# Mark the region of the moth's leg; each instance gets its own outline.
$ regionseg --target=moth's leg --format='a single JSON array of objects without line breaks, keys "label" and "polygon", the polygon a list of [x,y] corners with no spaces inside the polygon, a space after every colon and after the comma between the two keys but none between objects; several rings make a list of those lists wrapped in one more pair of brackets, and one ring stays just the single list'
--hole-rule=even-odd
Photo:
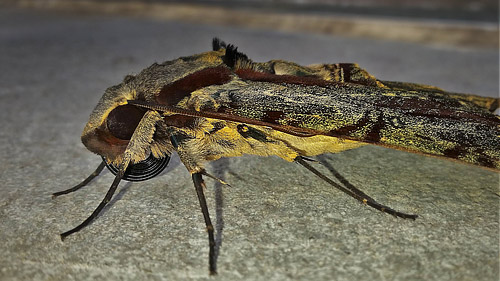
[{"label": "moth's leg", "polygon": [[[340,182],[342,184],[352,192],[370,201],[375,201],[375,200],[360,190],[358,189],[353,185],[332,167],[324,163],[320,163],[327,167]],[[298,156],[300,157],[300,159],[311,162],[320,162],[314,159],[302,156]],[[334,185],[336,184],[335,182]]]},{"label": "moth's leg", "polygon": [[202,176],[203,172],[198,172],[192,174],[193,181],[199,201],[208,234],[209,244],[209,270],[211,275],[217,274],[216,269],[216,258],[214,232],[214,228],[211,221],[203,189],[206,188]]},{"label": "moth's leg", "polygon": [[331,185],[359,201],[372,207],[383,212],[399,217],[407,219],[415,219],[419,216],[412,214],[408,214],[397,211],[391,208],[381,204],[377,202],[373,199],[360,190],[351,185],[347,188],[344,187],[336,183],[327,177],[310,165],[299,156],[294,160],[316,175]]},{"label": "moth's leg", "polygon": [[318,163],[319,161],[315,159],[303,156],[299,156],[301,159],[306,161]]},{"label": "moth's leg", "polygon": [[338,179],[342,185],[343,185],[350,190],[356,194],[365,198],[370,201],[374,201],[376,200],[372,198],[360,190],[358,189],[353,185],[338,172],[332,166],[325,162],[326,163],[320,163],[323,164],[332,174],[333,172],[334,177]]},{"label": "moth's leg", "polygon": [[216,177],[208,173],[207,173],[204,169],[201,173],[206,176],[212,179],[217,181],[221,184],[224,185],[228,185],[226,186],[230,187],[232,186],[228,183],[219,178]]},{"label": "moth's leg", "polygon": [[101,173],[105,166],[105,165],[104,161],[102,161],[95,171],[91,174],[83,181],[79,184],[73,187],[66,190],[60,191],[52,194],[52,198],[54,198],[58,196],[70,193],[76,191],[85,186]]},{"label": "moth's leg", "polygon": [[152,111],[147,111],[136,128],[129,142],[125,151],[122,156],[118,171],[112,184],[102,201],[89,217],[79,225],[72,229],[61,234],[61,239],[64,240],[67,236],[79,231],[91,223],[110,201],[118,186],[127,168],[131,162],[138,162],[143,160],[150,154],[149,149],[155,130],[157,121],[161,120],[161,116],[158,112]]},{"label": "moth's leg", "polygon": [[61,234],[60,234],[62,241],[66,237],[82,229],[91,223],[108,203],[109,203],[118,186],[118,185],[122,178],[125,172],[129,162],[122,162],[119,170],[110,188],[101,202],[91,215],[79,225],[72,229]]},{"label": "moth's leg", "polygon": [[226,183],[221,180],[208,174],[201,165],[200,158],[196,156],[198,155],[191,153],[197,149],[189,146],[196,143],[181,133],[171,135],[170,139],[173,146],[176,150],[182,162],[191,174],[198,198],[208,234],[209,244],[209,271],[211,275],[217,274],[216,269],[216,264],[217,256],[215,248],[214,228],[211,221],[205,197],[203,189],[206,188],[202,175],[206,175],[218,180],[224,184]]}]

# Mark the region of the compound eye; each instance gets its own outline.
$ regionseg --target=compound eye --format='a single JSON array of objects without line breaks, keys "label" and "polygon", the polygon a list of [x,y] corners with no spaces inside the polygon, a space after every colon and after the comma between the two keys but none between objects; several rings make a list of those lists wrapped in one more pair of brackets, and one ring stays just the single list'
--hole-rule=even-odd
[{"label": "compound eye", "polygon": [[134,132],[140,121],[145,113],[146,112],[142,109],[132,105],[123,105],[117,107],[110,112],[107,118],[107,126],[110,133],[114,136],[119,139],[126,140],[130,140]]}]

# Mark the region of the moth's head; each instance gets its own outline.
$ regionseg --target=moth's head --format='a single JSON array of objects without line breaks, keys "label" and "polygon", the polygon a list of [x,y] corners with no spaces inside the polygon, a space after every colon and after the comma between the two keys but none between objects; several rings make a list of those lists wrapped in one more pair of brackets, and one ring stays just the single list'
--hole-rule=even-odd
[{"label": "moth's head", "polygon": [[[125,152],[141,120],[148,110],[128,104],[126,100],[135,99],[136,95],[133,88],[129,82],[132,77],[127,77],[124,82],[119,85],[107,89],[105,93],[92,113],[89,121],[85,127],[81,138],[84,145],[91,151],[101,156],[105,162],[110,171],[116,174],[121,163]],[[167,133],[163,124],[152,121],[151,125],[154,129],[154,138],[138,138],[134,137],[134,143],[139,144],[141,149],[134,151],[132,159],[124,176],[123,179],[131,181],[139,181],[148,179],[157,175],[167,166],[172,149],[171,145],[168,141]]]},{"label": "moth's head", "polygon": [[[83,144],[91,151],[104,157],[110,162],[118,165],[127,146],[146,110],[133,105],[127,104],[127,100],[139,100],[163,104],[170,104],[175,103],[190,93],[192,85],[198,83],[194,81],[186,81],[188,77],[202,73],[213,73],[212,69],[228,69],[223,60],[226,49],[222,49],[166,62],[159,64],[155,63],[134,76],[129,75],[119,84],[107,89],[90,116],[89,120],[84,129],[81,137]],[[169,142],[168,137],[161,134],[166,134],[164,127],[159,126],[151,147],[171,147],[165,142]],[[169,154],[168,149],[156,150],[157,154]],[[198,80],[213,78],[199,75]]]}]

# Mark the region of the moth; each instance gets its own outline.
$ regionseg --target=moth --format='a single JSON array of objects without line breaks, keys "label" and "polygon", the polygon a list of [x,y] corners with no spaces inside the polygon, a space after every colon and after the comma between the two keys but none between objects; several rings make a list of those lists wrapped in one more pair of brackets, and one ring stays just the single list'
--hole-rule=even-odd
[{"label": "moth", "polygon": [[436,87],[417,84],[379,80],[354,63],[322,64],[304,66],[281,60],[258,63],[251,60],[234,46],[215,38],[212,43],[213,51],[152,65],[134,76],[126,76],[122,83],[107,89],[92,113],[80,139],[88,149],[102,157],[102,162],[90,176],[75,187],[53,194],[54,197],[76,191],[87,184],[107,166],[115,178],[107,194],[92,214],[78,226],[61,234],[62,239],[88,225],[111,199],[121,180],[140,181],[149,179],[157,175],[167,166],[172,153],[176,152],[184,165],[191,174],[207,229],[209,244],[209,270],[212,275],[216,273],[214,230],[205,199],[203,175],[222,181],[207,173],[204,167],[206,163],[223,157],[231,157],[249,154],[265,156],[276,155],[290,162],[297,162],[330,184],[363,203],[397,217],[415,219],[417,215],[400,212],[383,205],[353,186],[342,186],[321,173],[308,163],[309,157],[325,153],[336,153],[369,144],[455,160],[493,170],[500,171],[500,118],[492,113],[499,105],[499,99],[447,92]]}]

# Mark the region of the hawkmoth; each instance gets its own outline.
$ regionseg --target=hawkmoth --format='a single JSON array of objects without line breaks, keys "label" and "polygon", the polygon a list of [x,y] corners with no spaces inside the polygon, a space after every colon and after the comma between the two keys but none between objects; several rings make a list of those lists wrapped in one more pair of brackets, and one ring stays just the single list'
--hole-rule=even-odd
[{"label": "hawkmoth", "polygon": [[205,199],[203,175],[222,181],[207,173],[204,167],[206,163],[220,158],[249,154],[265,156],[274,155],[300,164],[330,184],[356,199],[374,208],[398,217],[415,219],[417,215],[403,213],[382,205],[355,187],[339,185],[321,173],[308,163],[309,157],[325,153],[336,153],[369,144],[373,144],[406,151],[455,160],[493,170],[500,170],[500,119],[492,112],[499,107],[499,99],[447,92],[436,87],[417,84],[379,80],[356,64],[350,63],[324,64],[302,66],[292,62],[277,60],[261,63],[254,62],[234,46],[214,38],[212,51],[152,65],[134,76],[126,76],[122,83],[107,89],[92,113],[81,137],[83,144],[91,151],[101,156],[103,160],[96,170],[81,183],[67,190],[55,193],[53,197],[76,191],[87,184],[107,166],[116,177],[104,199],[90,216],[78,226],[60,235],[62,239],[88,225],[111,199],[121,180],[140,181],[149,179],[159,174],[167,165],[172,153],[176,152],[184,165],[191,174],[207,228],[209,243],[209,272],[216,274],[214,230]]}]

